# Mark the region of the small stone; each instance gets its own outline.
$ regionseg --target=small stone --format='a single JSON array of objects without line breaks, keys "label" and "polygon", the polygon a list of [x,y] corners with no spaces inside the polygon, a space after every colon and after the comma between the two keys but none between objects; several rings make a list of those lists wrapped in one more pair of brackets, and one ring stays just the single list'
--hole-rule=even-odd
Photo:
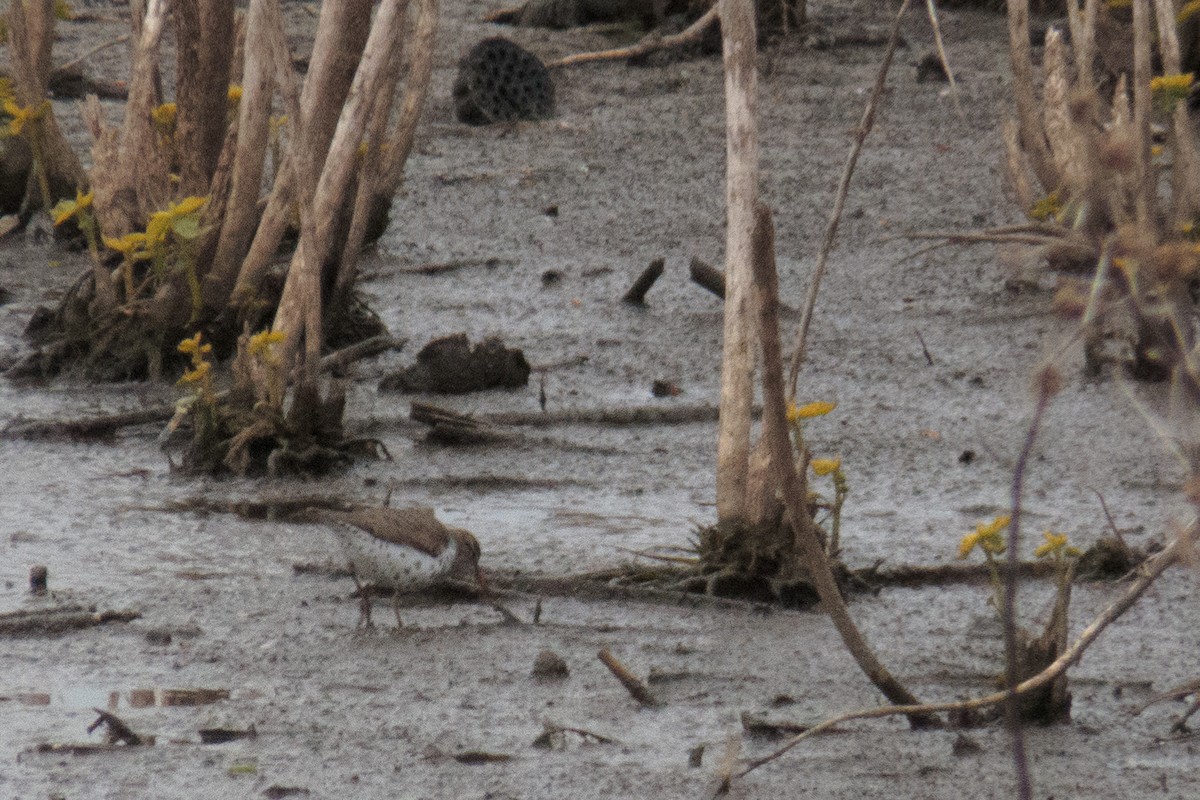
[{"label": "small stone", "polygon": [[542,680],[555,680],[564,679],[569,676],[569,669],[564,659],[556,653],[548,649],[544,649],[538,653],[535,659],[531,674],[535,678]]},{"label": "small stone", "polygon": [[29,583],[31,593],[35,595],[44,595],[48,590],[48,568],[44,565],[40,565],[31,566],[29,574]]}]

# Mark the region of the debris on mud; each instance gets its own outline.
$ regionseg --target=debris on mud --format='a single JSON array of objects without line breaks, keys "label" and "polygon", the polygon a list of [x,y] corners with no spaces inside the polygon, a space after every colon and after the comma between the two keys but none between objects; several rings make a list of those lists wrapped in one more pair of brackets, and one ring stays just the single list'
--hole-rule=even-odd
[{"label": "debris on mud", "polygon": [[570,749],[574,745],[615,744],[620,743],[616,739],[582,728],[563,726],[546,721],[543,733],[533,740],[532,747],[558,752]]},{"label": "debris on mud", "polygon": [[555,103],[554,84],[547,69],[538,58],[518,45],[500,36],[479,41],[462,60],[453,87],[455,115],[460,122],[476,125],[523,120],[540,120],[553,116]]},{"label": "debris on mud", "polygon": [[93,607],[87,607],[80,605],[65,605],[49,608],[13,611],[0,614],[0,635],[52,635],[95,626],[111,622],[128,622],[141,618],[141,613],[133,610],[112,610],[98,611]]},{"label": "debris on mud", "polygon": [[130,726],[120,718],[109,712],[96,708],[92,709],[100,716],[86,729],[89,734],[104,725],[106,729],[106,744],[123,744],[129,746],[153,745],[154,737],[144,737],[134,732]]},{"label": "debris on mud", "polygon": [[499,337],[490,337],[472,347],[465,333],[458,333],[432,340],[418,353],[416,364],[386,377],[380,385],[380,391],[427,392],[446,394],[462,394],[494,388],[519,388],[527,385],[531,369],[521,349],[507,347]]},{"label": "debris on mud", "polygon": [[216,728],[206,728],[198,730],[201,744],[219,744],[246,738],[252,739],[257,737],[257,729],[252,723],[247,729]]},{"label": "debris on mud", "polygon": [[560,680],[569,677],[570,671],[566,662],[558,653],[548,649],[543,649],[536,656],[531,673],[532,677],[542,680]]}]

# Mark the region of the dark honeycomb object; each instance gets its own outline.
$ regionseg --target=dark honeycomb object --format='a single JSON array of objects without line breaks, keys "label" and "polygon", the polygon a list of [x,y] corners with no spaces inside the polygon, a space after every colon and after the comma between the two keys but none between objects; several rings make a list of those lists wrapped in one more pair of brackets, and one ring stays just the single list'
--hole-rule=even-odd
[{"label": "dark honeycomb object", "polygon": [[526,119],[546,119],[554,114],[554,86],[548,71],[537,57],[507,39],[495,37],[481,41],[461,60],[453,91],[456,118],[465,123],[477,125]]}]

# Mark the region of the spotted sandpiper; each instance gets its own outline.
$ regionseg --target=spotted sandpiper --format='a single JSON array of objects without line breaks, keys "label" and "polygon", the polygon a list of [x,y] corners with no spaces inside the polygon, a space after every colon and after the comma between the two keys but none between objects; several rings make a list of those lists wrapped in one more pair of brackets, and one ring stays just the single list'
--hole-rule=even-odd
[{"label": "spotted sandpiper", "polygon": [[[312,509],[309,516],[312,520],[327,523],[338,539],[349,562],[356,582],[362,579],[393,590],[393,605],[398,625],[402,625],[397,601],[401,593],[424,588],[444,578],[475,583],[486,590],[486,582],[478,563],[481,554],[480,545],[471,533],[463,529],[446,526],[437,519],[432,509],[419,507],[405,508],[376,507],[344,511]],[[371,627],[371,594],[359,584],[361,600],[359,626]]]}]

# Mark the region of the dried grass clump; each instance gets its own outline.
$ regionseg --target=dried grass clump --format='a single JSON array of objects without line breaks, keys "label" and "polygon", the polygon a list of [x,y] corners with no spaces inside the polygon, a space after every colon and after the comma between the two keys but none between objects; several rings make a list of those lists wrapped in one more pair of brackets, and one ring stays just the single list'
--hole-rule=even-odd
[{"label": "dried grass clump", "polygon": [[[1140,379],[1163,380],[1194,369],[1195,336],[1191,292],[1200,271],[1200,235],[1200,146],[1188,105],[1194,75],[1182,72],[1181,32],[1190,51],[1197,20],[1177,14],[1173,0],[1136,0],[1130,9],[1113,11],[1102,0],[1069,0],[1066,4],[1069,33],[1052,28],[1046,33],[1040,98],[1034,87],[1027,0],[1010,3],[1009,24],[1017,115],[1005,129],[1009,185],[1019,202],[1053,239],[1041,252],[1052,271],[1076,276],[1063,281],[1055,301],[1056,308],[1083,321],[1087,370],[1098,373],[1105,363],[1119,362]],[[1124,43],[1116,59],[1111,41]]]}]

